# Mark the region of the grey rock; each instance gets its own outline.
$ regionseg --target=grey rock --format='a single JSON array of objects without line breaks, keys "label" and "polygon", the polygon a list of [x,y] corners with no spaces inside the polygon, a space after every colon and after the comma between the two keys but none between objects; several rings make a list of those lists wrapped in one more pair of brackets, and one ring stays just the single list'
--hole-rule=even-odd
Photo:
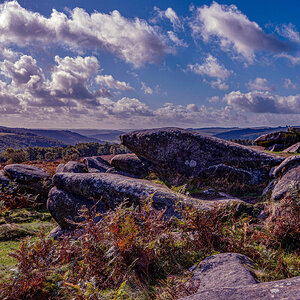
[{"label": "grey rock", "polygon": [[[76,228],[76,225],[70,222],[80,222],[84,220],[80,215],[80,211],[84,206],[90,210],[94,208],[96,212],[104,213],[106,210],[104,206],[101,202],[96,203],[88,198],[72,194],[58,189],[55,187],[50,190],[48,197],[47,208],[52,216],[60,226],[62,230],[66,229],[71,230]],[[68,173],[58,173],[61,174],[70,174]]]},{"label": "grey rock", "polygon": [[14,180],[19,183],[29,184],[32,183],[44,180],[48,178],[49,178],[49,174],[41,168],[23,164],[12,164],[4,167],[4,174],[12,180]]},{"label": "grey rock", "polygon": [[300,153],[300,142],[297,143],[285,149],[283,152],[290,153]]},{"label": "grey rock", "polygon": [[72,234],[74,232],[71,230],[67,229],[63,229],[59,226],[55,227],[57,228],[52,229],[48,236],[50,238],[57,239],[55,240],[62,238],[66,235]]},{"label": "grey rock", "polygon": [[224,253],[222,254],[214,255],[207,258],[203,261],[197,267],[193,269],[193,276],[186,284],[187,290],[197,291],[192,295],[180,299],[183,300],[196,300],[200,299],[211,300],[239,300],[243,299],[252,300],[263,299],[261,300],[282,299],[300,299],[300,277],[291,278],[279,281],[259,283],[256,279],[254,274],[255,264],[247,257],[243,255],[235,253]]},{"label": "grey rock", "polygon": [[139,178],[139,176],[132,174],[119,170],[114,167],[111,168],[106,171],[106,173],[113,174],[117,174],[128,177],[135,178]]},{"label": "grey rock", "polygon": [[216,288],[202,291],[194,295],[183,298],[181,299],[183,300],[237,300],[245,299],[246,300],[296,300],[300,299],[300,277],[296,277],[278,281],[268,282],[243,286],[217,288],[218,284],[216,281]]},{"label": "grey rock", "polygon": [[143,176],[150,172],[149,171],[149,170],[151,163],[142,158],[138,157],[137,155],[133,153],[128,153],[130,154],[120,154],[113,157],[111,161],[111,165],[117,169],[127,173],[132,174],[139,176]]},{"label": "grey rock", "polygon": [[218,288],[223,287],[232,287],[236,286],[253,284],[257,283],[253,272],[254,268],[254,263],[247,257],[243,255],[236,253],[223,253],[221,254],[215,255],[208,257],[199,264],[193,271],[193,277],[188,281],[189,285],[195,286],[196,284],[198,287],[197,293],[198,292],[215,288],[217,286]]},{"label": "grey rock", "polygon": [[255,141],[258,146],[262,146],[265,147],[271,146],[275,144],[282,144],[288,146],[292,145],[300,141],[300,137],[297,133],[291,132],[281,131],[279,132],[274,132],[263,135],[257,138]]},{"label": "grey rock", "polygon": [[278,152],[283,150],[287,147],[283,144],[275,144],[273,145],[272,145],[266,148],[265,150],[276,152]]},{"label": "grey rock", "polygon": [[265,188],[262,193],[262,196],[266,196],[269,192],[273,191],[274,188],[276,183],[276,179],[273,179]]},{"label": "grey rock", "polygon": [[57,170],[56,168],[56,173],[87,173],[87,169],[85,165],[79,162],[75,161],[70,161],[65,164],[62,164],[58,165]]},{"label": "grey rock", "polygon": [[258,151],[227,141],[212,137],[204,136],[194,131],[175,128],[160,128],[162,129],[140,130],[124,134],[120,137],[122,144],[138,155],[143,157],[155,165],[161,172],[165,174],[171,179],[175,178],[181,181],[184,179],[199,177],[199,175],[210,167],[221,164],[244,170],[251,173],[253,172],[262,179],[266,178],[271,167],[280,163],[283,158]]},{"label": "grey rock", "polygon": [[111,168],[110,164],[99,156],[95,156],[91,157],[86,157],[83,159],[83,163],[87,166],[89,174],[90,173],[104,173],[110,168]]},{"label": "grey rock", "polygon": [[272,199],[275,200],[280,200],[289,192],[294,188],[299,189],[300,189],[300,165],[297,165],[299,166],[290,169],[286,172],[284,174],[276,184],[272,192]]},{"label": "grey rock", "polygon": [[4,175],[4,171],[2,170],[0,170],[0,189],[9,185],[10,180]]},{"label": "grey rock", "polygon": [[272,173],[272,176],[276,178],[280,177],[281,176],[290,169],[300,165],[300,156],[294,155],[296,156],[291,156],[287,158],[279,165],[275,167]]},{"label": "grey rock", "polygon": [[53,180],[54,185],[60,189],[72,194],[79,195],[86,198],[92,197],[97,200],[101,200],[107,208],[114,208],[126,199],[131,204],[140,205],[142,200],[152,199],[154,208],[157,209],[166,209],[166,215],[177,215],[174,209],[175,202],[189,203],[202,209],[209,210],[216,206],[217,204],[226,205],[233,202],[238,203],[243,202],[240,200],[235,198],[229,199],[219,199],[212,201],[191,198],[182,194],[178,194],[161,185],[155,184],[147,180],[131,178],[116,174],[101,173],[93,174],[78,174],[60,173],[54,175]]}]

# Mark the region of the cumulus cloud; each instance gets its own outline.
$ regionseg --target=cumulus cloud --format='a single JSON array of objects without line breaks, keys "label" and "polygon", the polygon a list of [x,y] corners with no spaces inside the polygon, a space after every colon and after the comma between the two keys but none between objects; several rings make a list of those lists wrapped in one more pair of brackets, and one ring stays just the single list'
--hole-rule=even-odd
[{"label": "cumulus cloud", "polygon": [[240,12],[235,5],[221,5],[215,2],[214,2],[209,6],[205,5],[196,9],[195,15],[190,24],[193,34],[195,38],[201,36],[206,43],[212,38],[215,38],[219,43],[222,49],[226,51],[234,51],[249,62],[253,61],[255,57],[255,51],[258,50],[277,52],[287,51],[289,48],[286,43],[283,42],[274,36],[266,34],[257,23],[249,20],[247,16]]},{"label": "cumulus cloud", "polygon": [[166,38],[144,20],[138,18],[132,19],[125,18],[116,10],[108,14],[97,12],[89,14],[83,9],[77,7],[71,11],[69,16],[54,9],[50,17],[47,18],[38,13],[32,12],[20,6],[17,1],[11,1],[0,4],[0,43],[4,44],[15,44],[21,47],[35,43],[40,43],[46,45],[50,43],[58,43],[75,49],[84,48],[105,50],[114,54],[137,67],[139,67],[146,63],[155,63],[166,53],[170,53],[171,49],[167,45]]},{"label": "cumulus cloud", "polygon": [[153,22],[157,22],[159,18],[160,19],[167,19],[171,22],[174,31],[177,31],[184,28],[183,22],[182,21],[178,16],[176,12],[171,8],[170,7],[168,8],[164,11],[155,6],[154,9],[156,15],[152,20]]},{"label": "cumulus cloud", "polygon": [[275,90],[275,87],[271,85],[270,84],[266,78],[261,78],[259,77],[252,81],[250,81],[248,82],[248,86],[250,90],[267,91],[271,92]]},{"label": "cumulus cloud", "polygon": [[145,95],[146,94],[151,94],[149,95],[153,94],[153,90],[148,86],[147,86],[145,82],[141,82],[141,86],[142,86],[141,88]]},{"label": "cumulus cloud", "polygon": [[269,93],[271,92],[254,91],[247,93],[243,93],[239,91],[234,91],[224,96],[223,100],[229,105],[237,108],[242,110],[246,112],[257,113],[262,113],[285,114],[300,114],[300,95],[288,96],[281,96]]},{"label": "cumulus cloud", "polygon": [[95,79],[96,82],[102,86],[109,88],[109,89],[122,90],[124,91],[133,90],[133,87],[128,83],[114,79],[112,75],[98,75]]},{"label": "cumulus cloud", "polygon": [[168,32],[168,36],[171,41],[177,46],[184,47],[188,47],[188,44],[183,41],[184,40],[179,39],[177,35],[172,31],[168,31],[167,34]]},{"label": "cumulus cloud", "polygon": [[205,75],[211,77],[218,78],[224,80],[228,78],[232,72],[227,70],[224,66],[219,64],[217,59],[211,55],[208,55],[204,61],[203,64],[197,64],[199,63],[187,65],[189,66],[187,67],[193,72],[199,75]]},{"label": "cumulus cloud", "polygon": [[231,75],[232,71],[227,70],[223,65],[219,64],[218,60],[216,58],[209,54],[203,62],[202,64],[190,64],[187,66],[189,70],[198,75],[206,76],[214,78],[218,79],[217,80],[209,81],[205,79],[204,78],[204,82],[209,83],[213,88],[217,88],[221,90],[228,90],[228,85],[223,81],[225,80]]}]

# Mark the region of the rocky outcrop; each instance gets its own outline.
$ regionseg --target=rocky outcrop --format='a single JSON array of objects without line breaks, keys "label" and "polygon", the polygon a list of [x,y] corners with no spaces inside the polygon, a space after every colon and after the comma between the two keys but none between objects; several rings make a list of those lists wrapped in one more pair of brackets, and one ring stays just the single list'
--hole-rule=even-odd
[{"label": "rocky outcrop", "polygon": [[8,178],[4,175],[4,171],[2,170],[0,170],[0,189],[4,188],[4,187],[8,186],[10,181],[9,178]]},{"label": "rocky outcrop", "polygon": [[285,151],[282,152],[291,153],[300,153],[300,142],[297,143],[283,150]]},{"label": "rocky outcrop", "polygon": [[281,200],[286,194],[294,189],[300,189],[300,156],[292,156],[287,158],[279,165],[272,170],[270,175],[275,178],[268,185],[263,192],[263,196],[272,191],[271,198],[274,200]]},{"label": "rocky outcrop", "polygon": [[288,127],[288,132],[292,132],[295,133],[300,134],[300,127]]},{"label": "rocky outcrop", "polygon": [[136,154],[131,153],[129,154],[120,154],[113,157],[111,161],[111,166],[117,168],[115,169],[120,170],[127,173],[139,176],[144,176],[149,173],[150,169],[151,163],[137,156]]},{"label": "rocky outcrop", "polygon": [[193,271],[194,275],[186,284],[187,288],[198,286],[197,292],[192,295],[181,299],[184,300],[196,300],[200,299],[211,300],[235,300],[246,299],[253,300],[260,299],[264,300],[279,299],[300,299],[300,277],[271,282],[259,283],[256,279],[253,271],[255,267],[254,263],[247,257],[243,255],[235,253],[224,253],[209,257],[202,261]]},{"label": "rocky outcrop", "polygon": [[70,161],[65,164],[59,164],[56,170],[56,173],[87,173],[87,169],[85,165],[79,162],[75,161]]},{"label": "rocky outcrop", "polygon": [[262,152],[253,150],[243,146],[227,141],[212,137],[205,136],[193,131],[176,128],[160,128],[162,129],[140,130],[121,135],[121,143],[135,153],[150,161],[159,172],[169,179],[174,179],[172,183],[179,183],[187,179],[201,177],[201,173],[205,172],[211,167],[219,165],[224,165],[243,170],[251,174],[251,179],[249,183],[256,184],[265,180],[271,167],[280,163],[283,159],[280,157],[272,156]]},{"label": "rocky outcrop", "polygon": [[279,152],[285,149],[286,147],[286,145],[282,144],[276,144],[272,145],[266,148],[265,150],[275,152]]},{"label": "rocky outcrop", "polygon": [[53,178],[54,187],[49,194],[49,198],[47,204],[48,209],[53,217],[61,227],[62,229],[66,229],[70,228],[64,220],[65,218],[73,220],[77,218],[79,209],[84,205],[88,207],[95,203],[101,203],[103,209],[112,209],[124,201],[131,205],[141,205],[144,200],[152,200],[152,204],[155,209],[165,209],[165,214],[167,217],[174,216],[179,216],[175,208],[175,204],[179,202],[185,205],[194,205],[200,209],[207,210],[211,209],[219,205],[227,205],[231,203],[243,204],[248,205],[241,200],[234,198],[224,198],[212,200],[205,200],[192,198],[184,195],[175,193],[164,186],[156,184],[146,180],[130,178],[116,174],[100,173],[77,174],[73,173],[56,173]]},{"label": "rocky outcrop", "polygon": [[272,199],[276,200],[280,200],[281,199],[289,192],[293,191],[293,189],[300,190],[300,163],[299,165],[295,167],[290,169],[286,172],[284,174],[276,183],[272,192]]},{"label": "rocky outcrop", "polygon": [[263,135],[257,138],[255,141],[258,146],[268,147],[273,145],[276,144],[281,144],[286,146],[287,147],[296,143],[300,141],[300,135],[294,132],[287,132],[281,131],[279,132],[274,132]]},{"label": "rocky outcrop", "polygon": [[87,168],[89,173],[105,173],[109,168],[110,170],[111,166],[107,161],[103,159],[99,156],[95,156],[91,157],[86,157],[83,159],[83,163],[85,164]]},{"label": "rocky outcrop", "polygon": [[4,167],[4,174],[9,178],[19,183],[28,184],[45,180],[45,179],[49,178],[49,174],[42,169],[40,168],[28,165],[20,164],[12,164]]},{"label": "rocky outcrop", "polygon": [[47,204],[47,208],[51,214],[54,219],[55,219],[62,229],[76,229],[74,222],[79,222],[83,220],[81,216],[80,210],[84,207],[90,210],[94,207],[97,212],[103,213],[106,211],[102,203],[96,203],[85,197],[77,195],[76,196],[72,194],[58,189],[55,187],[50,190],[48,199]]}]

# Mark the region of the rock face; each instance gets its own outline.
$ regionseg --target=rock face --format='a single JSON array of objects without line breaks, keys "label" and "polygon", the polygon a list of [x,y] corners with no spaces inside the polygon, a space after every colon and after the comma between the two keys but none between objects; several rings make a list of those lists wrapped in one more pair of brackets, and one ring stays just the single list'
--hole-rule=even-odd
[{"label": "rock face", "polygon": [[79,162],[75,161],[69,161],[68,163],[64,164],[62,164],[58,165],[57,170],[56,168],[56,173],[86,173],[87,171],[87,169],[85,165]]},{"label": "rock face", "polygon": [[2,188],[7,186],[9,184],[10,180],[4,175],[4,171],[2,170],[0,170],[0,189],[2,189]]},{"label": "rock face", "polygon": [[130,204],[140,205],[142,200],[151,199],[154,209],[165,209],[165,215],[168,217],[178,214],[175,209],[175,202],[180,202],[194,205],[204,210],[208,210],[218,205],[226,205],[231,203],[244,204],[241,200],[234,198],[225,198],[213,200],[202,200],[193,198],[178,194],[161,185],[155,184],[146,180],[130,178],[116,174],[100,173],[88,173],[84,174],[66,173],[56,173],[53,178],[54,187],[49,194],[47,206],[52,216],[63,229],[67,229],[71,228],[65,220],[65,218],[75,220],[78,216],[79,209],[84,205],[88,207],[98,201],[102,211],[110,208],[112,209],[125,200]]},{"label": "rock face", "polygon": [[[81,210],[84,206],[88,209],[91,209],[95,204],[95,203],[87,198],[74,195],[58,189],[55,187],[50,190],[48,199],[47,204],[47,208],[53,217],[57,222],[60,225],[61,229],[75,229],[76,226],[68,221],[79,222],[83,219],[79,217],[80,213],[80,208]],[[96,211],[103,213],[106,211],[102,203],[97,203],[96,206]]]},{"label": "rock face", "polygon": [[300,127],[289,127],[288,130],[288,132],[292,132],[295,133],[300,134]]},{"label": "rock face", "polygon": [[253,300],[260,299],[264,300],[279,299],[300,299],[300,277],[298,277],[272,282],[258,283],[252,271],[255,268],[253,262],[246,256],[235,253],[223,253],[206,258],[194,271],[194,276],[187,282],[187,289],[190,285],[194,286],[199,285],[197,292],[193,295],[183,298],[185,300],[196,300],[200,299],[211,300],[237,300],[246,299]]},{"label": "rock face", "polygon": [[279,200],[283,198],[288,192],[292,191],[293,188],[300,189],[300,163],[299,165],[295,167],[290,169],[285,173],[284,174],[277,183],[276,183],[272,192],[272,199],[277,200]]},{"label": "rock face", "polygon": [[95,156],[91,157],[87,157],[83,159],[83,163],[85,164],[88,169],[88,172],[91,173],[103,173],[107,171],[111,167],[109,163],[100,157],[98,156]]},{"label": "rock face", "polygon": [[9,179],[14,180],[19,183],[28,184],[44,180],[45,179],[49,178],[49,174],[44,171],[43,169],[36,167],[28,165],[20,164],[12,164],[4,167],[4,173]]},{"label": "rock face", "polygon": [[273,145],[272,145],[266,148],[266,150],[276,152],[278,152],[283,150],[287,147],[283,144],[275,144]]},{"label": "rock face", "polygon": [[252,174],[251,183],[255,184],[265,179],[269,170],[275,165],[280,163],[283,159],[279,157],[273,156],[227,141],[212,137],[203,136],[197,132],[176,128],[160,128],[162,129],[142,130],[124,134],[120,137],[122,144],[138,155],[142,156],[154,164],[157,169],[171,178],[175,178],[175,174],[185,179],[198,177],[210,167],[222,164],[234,168],[242,169]]},{"label": "rock face", "polygon": [[133,175],[141,176],[145,175],[150,172],[149,171],[149,170],[151,163],[139,157],[135,154],[121,154],[117,155],[112,158],[111,163],[112,167],[114,167],[118,170],[120,170],[130,174],[135,174]]},{"label": "rock face", "polygon": [[272,176],[275,176],[273,177],[277,178],[281,176],[285,173],[290,169],[299,165],[300,165],[300,156],[291,156],[287,158],[281,163],[281,164],[273,169]]},{"label": "rock face", "polygon": [[294,132],[285,132],[281,131],[283,132],[275,132],[263,135],[259,137],[255,140],[258,146],[268,147],[273,145],[276,144],[281,144],[286,146],[287,147],[296,143],[300,141],[300,135]]},{"label": "rock face", "polygon": [[297,143],[285,149],[283,152],[292,153],[300,153],[300,142]]}]

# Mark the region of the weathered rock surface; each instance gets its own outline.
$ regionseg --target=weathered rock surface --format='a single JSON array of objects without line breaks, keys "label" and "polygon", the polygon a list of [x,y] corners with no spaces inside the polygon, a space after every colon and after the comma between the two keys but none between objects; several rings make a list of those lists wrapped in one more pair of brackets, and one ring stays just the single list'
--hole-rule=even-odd
[{"label": "weathered rock surface", "polygon": [[275,176],[273,177],[277,178],[281,176],[290,169],[299,165],[300,165],[300,156],[298,156],[294,155],[296,156],[291,156],[287,158],[278,166],[273,169],[272,176]]},{"label": "weathered rock surface", "polygon": [[223,253],[206,258],[194,271],[194,275],[187,284],[188,290],[190,286],[199,286],[197,292],[193,295],[181,299],[190,300],[196,300],[200,299],[211,300],[239,300],[244,299],[253,300],[260,299],[264,300],[279,299],[300,299],[300,277],[298,277],[272,282],[258,283],[252,271],[254,268],[254,263],[247,257],[243,255],[234,253]]},{"label": "weathered rock surface", "polygon": [[58,189],[55,187],[50,190],[48,199],[47,204],[47,208],[56,222],[60,225],[61,229],[75,229],[77,225],[70,223],[70,221],[75,222],[79,222],[83,220],[80,216],[80,211],[84,206],[88,209],[92,209],[94,205],[97,212],[103,213],[107,210],[104,207],[103,203],[96,203],[88,198],[72,194]]},{"label": "weathered rock surface", "polygon": [[2,170],[0,170],[0,189],[8,185],[10,181],[9,178],[8,178],[4,175],[4,171]]},{"label": "weathered rock surface", "polygon": [[56,173],[87,173],[87,169],[85,165],[79,162],[75,161],[70,161],[65,164],[59,164],[56,170]]},{"label": "weathered rock surface", "polygon": [[142,158],[138,157],[137,155],[133,153],[128,153],[130,154],[120,154],[113,157],[111,161],[111,165],[117,169],[118,169],[127,173],[136,175],[141,176],[145,175],[150,172],[149,171],[149,170],[151,163]]},{"label": "weathered rock surface", "polygon": [[178,201],[195,205],[202,209],[208,210],[214,207],[218,204],[223,204],[225,205],[233,202],[244,203],[240,200],[235,198],[229,199],[218,199],[214,201],[204,200],[192,198],[174,192],[161,185],[155,184],[146,180],[130,178],[116,174],[101,173],[93,174],[80,174],[60,173],[54,175],[53,180],[54,185],[59,189],[72,194],[87,198],[91,197],[104,203],[107,208],[114,208],[123,201],[127,199],[129,203],[140,204],[142,199],[152,199],[154,208],[159,209],[166,209],[166,215],[171,215],[176,214],[174,211],[174,204]]},{"label": "weathered rock surface", "polygon": [[119,170],[114,167],[112,167],[105,172],[111,174],[116,174],[128,177],[135,178],[139,178],[140,176],[132,174]]},{"label": "weathered rock surface", "polygon": [[278,152],[283,150],[287,147],[285,145],[281,144],[276,144],[272,145],[266,148],[265,150],[276,152]]},{"label": "weathered rock surface", "polygon": [[111,167],[109,163],[100,157],[98,156],[94,156],[92,157],[86,157],[83,159],[83,163],[85,164],[88,169],[88,172],[91,173],[104,173]]},{"label": "weathered rock surface", "polygon": [[285,151],[282,152],[293,153],[300,153],[300,142],[297,143],[283,150]]},{"label": "weathered rock surface", "polygon": [[274,200],[278,200],[282,199],[285,195],[293,189],[293,188],[300,189],[300,163],[299,165],[293,168],[291,168],[286,172],[284,174],[277,183],[276,183],[272,192],[272,199]]},{"label": "weathered rock surface", "polygon": [[283,158],[256,151],[234,143],[216,138],[204,136],[196,132],[177,128],[160,128],[162,129],[141,130],[128,133],[121,135],[121,143],[138,155],[142,156],[151,162],[163,173],[169,175],[170,179],[175,178],[176,174],[185,178],[190,178],[199,177],[203,171],[205,171],[210,167],[222,164],[227,165],[233,168],[242,169],[251,173],[253,178],[253,182],[258,182],[266,179],[272,166],[279,164]]},{"label": "weathered rock surface", "polygon": [[29,184],[32,183],[44,180],[48,178],[49,178],[49,174],[42,169],[40,168],[28,165],[20,164],[12,164],[4,167],[4,174],[12,180],[14,180],[19,183]]},{"label": "weathered rock surface", "polygon": [[260,146],[266,147],[271,146],[275,144],[282,144],[288,146],[292,145],[300,141],[300,135],[294,132],[285,132],[281,131],[279,132],[275,132],[266,134],[259,137],[255,140],[255,141],[259,147]]}]

